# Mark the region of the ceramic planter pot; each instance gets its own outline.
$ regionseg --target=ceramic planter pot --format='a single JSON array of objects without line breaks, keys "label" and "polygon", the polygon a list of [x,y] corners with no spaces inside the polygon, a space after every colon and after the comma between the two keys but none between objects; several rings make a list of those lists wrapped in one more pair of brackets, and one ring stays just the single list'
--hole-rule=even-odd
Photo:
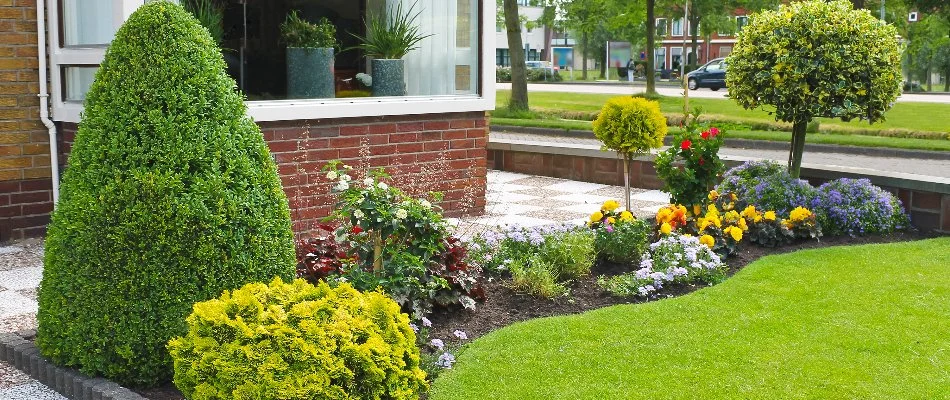
[{"label": "ceramic planter pot", "polygon": [[372,59],[372,92],[373,96],[406,96],[406,86],[404,76],[404,60],[400,59]]},{"label": "ceramic planter pot", "polygon": [[287,67],[287,90],[288,98],[335,98],[334,67],[334,48],[304,48],[288,47],[286,55]]}]

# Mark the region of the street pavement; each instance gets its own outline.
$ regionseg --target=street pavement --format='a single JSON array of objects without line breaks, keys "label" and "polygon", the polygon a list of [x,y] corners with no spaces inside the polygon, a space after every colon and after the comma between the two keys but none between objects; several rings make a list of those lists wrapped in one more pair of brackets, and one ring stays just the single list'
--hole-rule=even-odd
[{"label": "street pavement", "polygon": [[[643,81],[626,84],[613,81],[611,82],[593,83],[528,84],[528,92],[535,92],[593,93],[606,94],[630,94],[643,91],[645,87]],[[950,94],[902,94],[897,101],[906,102],[920,102],[950,104]],[[704,88],[690,91],[690,98],[726,98],[728,90],[713,91],[709,89]],[[657,93],[666,96],[682,96],[684,89],[663,85],[656,85]],[[510,90],[511,83],[496,83],[496,90]]]}]

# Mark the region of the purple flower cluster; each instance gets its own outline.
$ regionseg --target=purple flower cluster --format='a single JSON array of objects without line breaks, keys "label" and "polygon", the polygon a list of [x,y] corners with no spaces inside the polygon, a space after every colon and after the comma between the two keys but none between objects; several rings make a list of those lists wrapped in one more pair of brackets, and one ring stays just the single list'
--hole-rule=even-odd
[{"label": "purple flower cluster", "polygon": [[[719,193],[735,193],[741,200],[750,204],[761,210],[773,210],[780,215],[786,215],[793,209],[797,207],[809,207],[816,195],[816,190],[807,181],[792,178],[783,165],[771,160],[750,161],[729,170],[723,176],[723,181],[716,187]],[[745,204],[738,204],[737,208],[744,208]]]},{"label": "purple flower cluster", "polygon": [[853,236],[875,233],[886,233],[905,228],[909,224],[909,220],[899,200],[892,194],[874,185],[867,179],[854,179],[842,178],[825,184],[819,187],[817,197],[812,200],[811,207],[816,213],[824,233],[834,235],[846,234]]}]

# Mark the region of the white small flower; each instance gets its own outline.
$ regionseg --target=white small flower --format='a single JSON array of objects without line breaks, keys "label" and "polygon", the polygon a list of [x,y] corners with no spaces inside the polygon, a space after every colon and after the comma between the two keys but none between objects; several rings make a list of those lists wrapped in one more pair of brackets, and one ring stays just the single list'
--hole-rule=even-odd
[{"label": "white small flower", "polygon": [[442,340],[438,339],[432,339],[430,343],[432,346],[440,350],[441,350],[444,348],[444,344]]},{"label": "white small flower", "polygon": [[338,184],[333,188],[337,191],[344,191],[348,189],[349,189],[349,185],[346,181],[342,180],[338,182]]},{"label": "white small flower", "polygon": [[362,219],[365,215],[361,210],[357,210],[353,212],[353,216],[357,219]]},{"label": "white small flower", "polygon": [[468,296],[462,295],[459,299],[460,303],[465,309],[474,310],[476,304],[475,300]]},{"label": "white small flower", "polygon": [[336,171],[330,171],[326,174],[326,178],[330,180],[336,180],[338,176]]},{"label": "white small flower", "polygon": [[468,339],[467,334],[463,331],[459,330],[455,330],[453,334],[458,338],[462,340],[466,340]]},{"label": "white small flower", "polygon": [[407,218],[408,214],[408,212],[404,209],[401,208],[396,210],[395,215],[396,219],[402,220],[403,219]]},{"label": "white small flower", "polygon": [[366,177],[363,181],[364,186],[366,186],[368,187],[373,185],[374,181],[372,178]]},{"label": "white small flower", "polygon": [[423,326],[426,327],[431,327],[432,325],[431,321],[425,317],[422,317],[421,320]]},{"label": "white small flower", "polygon": [[420,203],[423,207],[427,209],[431,208],[431,203],[428,201],[424,199],[422,199],[421,198]]},{"label": "white small flower", "polygon": [[340,176],[341,181],[343,181],[348,182],[352,180],[352,178],[351,176],[347,174],[344,174]]},{"label": "white small flower", "polygon": [[378,188],[383,190],[387,190],[388,189],[388,185],[387,184],[383,182],[379,182],[377,185]]}]

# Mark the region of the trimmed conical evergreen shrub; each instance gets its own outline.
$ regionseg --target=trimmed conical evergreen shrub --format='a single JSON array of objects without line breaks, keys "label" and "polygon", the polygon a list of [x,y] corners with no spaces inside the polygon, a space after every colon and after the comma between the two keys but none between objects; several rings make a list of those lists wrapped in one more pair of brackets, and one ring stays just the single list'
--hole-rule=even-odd
[{"label": "trimmed conical evergreen shrub", "polygon": [[225,289],[235,289],[251,282],[293,277],[294,251],[288,203],[260,130],[246,114],[246,108],[233,80],[226,75],[222,56],[206,30],[177,4],[162,1],[148,3],[134,13],[116,34],[86,98],[85,109],[63,179],[60,201],[48,230],[44,276],[40,287],[37,343],[42,353],[56,362],[132,385],[150,385],[170,380],[173,364],[166,348],[169,339],[187,333],[186,318],[195,302],[217,298]]}]

